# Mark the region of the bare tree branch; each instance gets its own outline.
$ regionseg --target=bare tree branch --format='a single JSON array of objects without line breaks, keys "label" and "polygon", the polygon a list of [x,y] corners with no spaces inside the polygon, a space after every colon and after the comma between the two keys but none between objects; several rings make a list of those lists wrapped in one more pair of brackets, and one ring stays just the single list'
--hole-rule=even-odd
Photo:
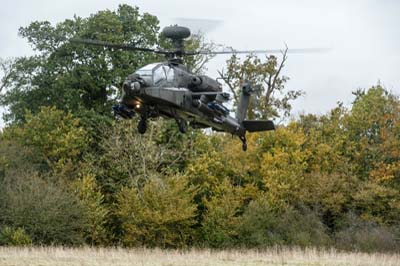
[{"label": "bare tree branch", "polygon": [[235,87],[231,82],[231,81],[228,77],[224,75],[223,70],[221,71],[218,70],[218,73],[220,77],[225,83],[228,86],[234,97],[236,103],[238,101],[238,97],[236,91],[235,92]]},{"label": "bare tree branch", "polygon": [[286,45],[286,48],[282,54],[283,56],[282,60],[279,66],[277,71],[274,76],[273,81],[271,87],[272,85],[273,91],[276,87],[274,86],[276,86],[276,82],[278,78],[280,75],[281,71],[284,66],[285,63],[287,59],[287,54],[288,48]]}]

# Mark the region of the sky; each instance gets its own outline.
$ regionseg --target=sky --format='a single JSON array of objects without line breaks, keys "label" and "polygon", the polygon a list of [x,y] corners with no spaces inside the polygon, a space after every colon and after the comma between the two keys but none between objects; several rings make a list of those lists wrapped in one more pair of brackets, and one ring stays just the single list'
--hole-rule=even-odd
[{"label": "sky", "polygon": [[[0,0],[0,57],[4,58],[31,55],[33,51],[26,41],[18,36],[18,28],[36,20],[57,23],[75,15],[86,17],[100,10],[114,10],[122,3],[138,6],[141,12],[147,12],[157,16],[162,27],[176,22],[176,18],[185,18],[219,20],[219,26],[205,34],[207,39],[239,50],[250,49],[283,49],[286,42],[289,48],[325,47],[331,48],[330,52],[321,54],[290,54],[282,74],[291,77],[286,89],[305,90],[305,96],[295,101],[293,114],[308,113],[323,114],[335,107],[338,101],[350,106],[353,98],[351,92],[359,88],[367,88],[380,83],[393,93],[400,94],[400,1],[394,0],[282,0],[278,1],[262,0],[204,0],[200,1],[186,0],[171,0],[165,1],[157,0],[125,1],[103,0],[73,0],[65,1],[43,0]],[[208,65],[208,75],[217,78],[217,71],[224,67],[227,56],[217,56]],[[0,119],[0,128],[5,125]]]}]

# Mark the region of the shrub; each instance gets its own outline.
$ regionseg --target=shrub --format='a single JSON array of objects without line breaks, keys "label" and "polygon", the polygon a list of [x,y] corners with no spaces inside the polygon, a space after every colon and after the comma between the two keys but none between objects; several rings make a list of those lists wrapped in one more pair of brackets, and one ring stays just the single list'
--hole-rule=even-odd
[{"label": "shrub", "polygon": [[32,240],[28,234],[27,234],[23,228],[20,228],[14,229],[10,227],[6,226],[0,231],[0,245],[4,245],[23,246],[32,244]]},{"label": "shrub", "polygon": [[29,171],[38,171],[42,172],[47,170],[44,164],[44,157],[40,155],[38,151],[32,148],[26,147],[19,144],[13,140],[5,140],[0,132],[0,178],[3,179],[6,175],[11,176],[15,175]]},{"label": "shrub", "polygon": [[14,228],[24,228],[27,234],[31,237],[34,244],[78,244],[82,243],[81,231],[84,230],[86,222],[84,218],[83,210],[77,198],[65,188],[65,184],[50,180],[50,178],[44,179],[34,172],[27,172],[23,173],[18,173],[13,176],[7,176],[0,180],[0,225],[7,226]]},{"label": "shrub", "polygon": [[107,244],[108,240],[107,232],[106,227],[107,217],[109,213],[108,209],[104,206],[104,197],[99,190],[97,183],[93,175],[88,174],[77,180],[72,185],[76,192],[80,200],[80,202],[84,210],[84,214],[86,218],[87,225],[84,229],[82,233],[86,243],[93,245],[102,245]]},{"label": "shrub", "polygon": [[398,229],[394,227],[383,226],[371,221],[365,221],[361,219],[353,213],[348,213],[342,220],[338,231],[335,235],[335,244],[338,249],[352,250],[368,252],[398,251],[400,250],[400,241]]},{"label": "shrub", "polygon": [[75,163],[79,161],[83,152],[87,150],[89,142],[88,134],[83,127],[80,126],[80,120],[76,118],[70,113],[66,113],[53,107],[41,107],[40,112],[35,115],[28,112],[26,115],[26,123],[19,125],[14,125],[7,128],[4,132],[4,138],[10,140],[14,140],[24,147],[34,148],[40,155],[44,157],[49,166],[53,168],[61,168],[66,164],[71,163]]},{"label": "shrub", "polygon": [[204,214],[201,226],[202,241],[205,246],[216,248],[224,248],[233,246],[237,240],[238,232],[240,208],[242,204],[237,190],[226,180],[216,189],[217,194],[210,199],[205,201],[206,210]]},{"label": "shrub", "polygon": [[124,232],[122,239],[123,244],[127,246],[141,246],[171,248],[183,247],[189,244],[192,240],[193,231],[192,227],[195,222],[196,210],[196,206],[193,202],[193,197],[194,193],[193,189],[187,186],[187,181],[182,177],[171,177],[166,180],[162,180],[154,177],[147,181],[142,188],[123,188],[118,197],[117,214],[122,223],[122,228]]},{"label": "shrub", "polygon": [[239,233],[240,243],[248,247],[263,247],[275,245],[317,246],[329,244],[329,236],[327,235],[325,227],[317,215],[305,208],[294,209],[292,208],[281,210],[275,209],[270,206],[266,198],[260,197],[259,199],[252,201],[246,209],[242,217]]}]

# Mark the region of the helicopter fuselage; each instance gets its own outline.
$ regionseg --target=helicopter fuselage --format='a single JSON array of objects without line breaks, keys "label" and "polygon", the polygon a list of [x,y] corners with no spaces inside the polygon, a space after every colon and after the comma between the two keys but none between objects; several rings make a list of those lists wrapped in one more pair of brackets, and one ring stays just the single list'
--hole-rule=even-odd
[{"label": "helicopter fuselage", "polygon": [[217,93],[207,92],[209,93],[193,92],[186,88],[162,87],[143,87],[145,88],[130,89],[128,97],[124,96],[121,103],[133,109],[133,111],[146,118],[161,116],[174,119],[178,122],[187,121],[192,127],[199,128],[205,128],[210,127],[215,130],[220,131],[225,131],[237,135],[244,135],[245,129],[238,122],[235,118],[229,115],[229,110],[215,99],[222,93]]},{"label": "helicopter fuselage", "polygon": [[145,66],[127,77],[123,85],[120,105],[113,107],[116,114],[125,118],[131,118],[136,114],[140,115],[140,121],[138,125],[138,131],[143,134],[146,131],[148,118],[161,117],[159,116],[175,119],[181,132],[186,132],[188,124],[194,128],[212,128],[213,130],[227,132],[237,136],[243,141],[243,149],[246,150],[246,130],[251,132],[258,131],[273,130],[274,128],[272,121],[245,121],[245,116],[249,102],[250,95],[254,91],[250,84],[243,85],[241,94],[236,113],[236,117],[231,116],[229,111],[222,103],[229,101],[229,94],[222,91],[222,85],[215,80],[206,76],[196,75],[187,70],[183,65],[168,63],[156,63]]}]

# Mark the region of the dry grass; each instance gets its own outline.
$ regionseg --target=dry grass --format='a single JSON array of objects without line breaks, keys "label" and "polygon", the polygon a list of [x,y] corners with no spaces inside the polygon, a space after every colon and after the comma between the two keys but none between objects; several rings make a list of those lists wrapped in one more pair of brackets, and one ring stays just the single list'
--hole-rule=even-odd
[{"label": "dry grass", "polygon": [[317,266],[344,265],[377,266],[381,265],[390,266],[400,266],[400,254],[383,254],[377,253],[373,254],[340,252],[332,250],[328,251],[319,251],[315,249],[271,249],[263,251],[245,250],[247,251],[219,251],[201,250],[179,251],[168,251],[156,249],[131,249],[109,248],[71,248],[49,247],[22,248],[4,247],[0,249],[0,265],[4,266],[15,265],[49,266],[57,265],[61,266],[68,265],[89,265],[93,266],[118,265],[131,265],[148,266],[152,265],[175,266],[198,266],[207,265],[212,266],[235,265],[244,265],[248,266],[259,265],[313,265]]}]

